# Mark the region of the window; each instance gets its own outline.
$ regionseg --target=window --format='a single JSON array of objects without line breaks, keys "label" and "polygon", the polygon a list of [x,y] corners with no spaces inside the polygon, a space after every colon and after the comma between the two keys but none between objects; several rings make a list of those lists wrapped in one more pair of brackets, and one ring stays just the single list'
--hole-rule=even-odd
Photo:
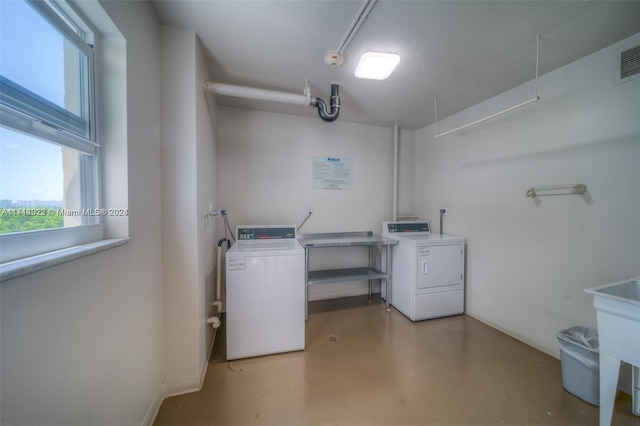
[{"label": "window", "polygon": [[84,23],[71,19],[49,1],[2,1],[0,28],[0,198],[0,263],[101,239],[102,235],[99,182],[100,148],[96,142],[96,131],[94,99],[94,58],[93,37]]}]

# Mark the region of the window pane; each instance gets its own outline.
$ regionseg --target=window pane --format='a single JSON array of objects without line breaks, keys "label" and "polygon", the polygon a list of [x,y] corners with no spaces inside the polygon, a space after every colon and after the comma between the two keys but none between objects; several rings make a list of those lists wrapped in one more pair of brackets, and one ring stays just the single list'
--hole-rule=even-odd
[{"label": "window pane", "polygon": [[84,124],[82,128],[70,128],[58,122],[52,123],[86,138],[90,138],[88,100],[88,57],[71,42],[41,14],[28,4],[22,1],[3,1],[0,25],[0,75],[57,106],[81,118]]},{"label": "window pane", "polygon": [[83,205],[81,185],[88,180],[82,167],[88,156],[69,148],[63,147],[13,131],[4,127],[0,127],[0,234],[63,227],[76,226],[95,222],[96,217],[91,217],[82,207],[94,207]]}]

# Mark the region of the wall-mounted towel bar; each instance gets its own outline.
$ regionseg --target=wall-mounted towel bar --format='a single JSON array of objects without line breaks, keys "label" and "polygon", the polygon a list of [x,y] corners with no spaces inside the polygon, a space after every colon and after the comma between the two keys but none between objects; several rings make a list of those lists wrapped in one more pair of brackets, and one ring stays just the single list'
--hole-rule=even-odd
[{"label": "wall-mounted towel bar", "polygon": [[583,184],[571,184],[567,185],[562,185],[539,187],[533,187],[527,190],[526,197],[537,197],[541,196],[562,195],[574,195],[583,194],[586,190],[586,186]]}]

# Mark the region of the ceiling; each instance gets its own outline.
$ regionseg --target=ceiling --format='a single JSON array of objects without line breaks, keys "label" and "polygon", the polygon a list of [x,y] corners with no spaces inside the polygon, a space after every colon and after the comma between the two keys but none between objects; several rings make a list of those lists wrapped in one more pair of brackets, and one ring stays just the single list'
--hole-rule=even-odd
[{"label": "ceiling", "polygon": [[[331,81],[339,81],[342,106],[339,121],[405,128],[417,130],[434,122],[434,97],[438,96],[438,120],[536,78],[536,35],[540,34],[539,53],[539,71],[541,75],[630,36],[640,32],[640,1],[450,1],[378,1],[344,54],[344,63],[338,67],[329,67],[323,60],[328,51],[337,49],[363,3],[353,0],[224,1],[218,0],[151,0],[161,24],[195,30],[202,43],[211,81],[302,94],[306,79],[310,81],[311,94],[329,103]],[[354,71],[360,56],[367,50],[386,51],[400,54],[401,62],[391,76],[385,81],[363,80],[354,77]],[[318,116],[315,109],[286,104],[224,96],[218,96],[218,104],[223,105],[308,116]],[[539,95],[544,99],[542,86]]]}]

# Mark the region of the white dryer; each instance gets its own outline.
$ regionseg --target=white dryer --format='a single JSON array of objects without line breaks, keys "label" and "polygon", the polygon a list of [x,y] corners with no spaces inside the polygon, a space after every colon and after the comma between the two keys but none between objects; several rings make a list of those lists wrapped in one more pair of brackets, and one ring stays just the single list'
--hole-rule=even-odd
[{"label": "white dryer", "polygon": [[296,239],[296,226],[262,225],[260,226],[237,226],[237,241],[226,253],[226,292],[227,298],[226,317],[227,360],[300,350],[305,348],[305,251]]},{"label": "white dryer", "polygon": [[431,233],[429,221],[401,221],[399,222],[383,222],[382,234],[387,237],[396,238],[399,243],[392,248],[393,261],[391,298],[389,303],[413,321],[455,315],[464,313],[464,265],[465,241],[463,237]]}]

